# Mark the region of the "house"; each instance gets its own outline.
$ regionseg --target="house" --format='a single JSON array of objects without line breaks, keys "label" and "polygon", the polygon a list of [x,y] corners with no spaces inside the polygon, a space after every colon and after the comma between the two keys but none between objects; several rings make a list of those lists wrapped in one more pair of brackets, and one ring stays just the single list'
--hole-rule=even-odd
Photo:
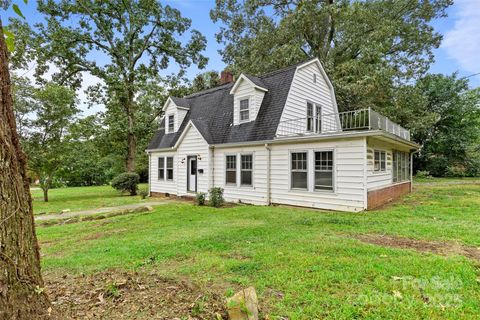
[{"label": "house", "polygon": [[411,173],[412,153],[418,149],[418,145],[410,141],[409,131],[392,122],[387,118],[370,109],[342,112],[338,111],[333,87],[318,58],[257,77],[241,74],[233,83],[233,76],[222,72],[223,85],[181,98],[169,97],[163,107],[164,117],[147,150],[149,158],[149,189],[151,196],[194,196],[198,192],[206,192],[214,186],[223,188],[225,200],[259,205],[282,204],[342,211],[361,211],[377,207],[411,191]]}]

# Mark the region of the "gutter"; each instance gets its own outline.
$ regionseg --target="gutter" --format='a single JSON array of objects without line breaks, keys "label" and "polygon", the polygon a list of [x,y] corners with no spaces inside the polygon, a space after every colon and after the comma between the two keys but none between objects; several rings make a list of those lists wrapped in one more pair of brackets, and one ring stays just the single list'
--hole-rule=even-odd
[{"label": "gutter", "polygon": [[373,130],[375,131],[353,132],[344,132],[328,135],[318,135],[298,136],[266,140],[252,141],[232,143],[218,144],[211,145],[217,148],[224,148],[244,146],[256,146],[268,144],[270,145],[277,144],[288,144],[294,142],[300,143],[321,140],[329,140],[341,138],[361,137],[370,136],[384,136],[391,139],[417,149],[421,146],[415,143],[401,138],[389,133],[382,130]]}]

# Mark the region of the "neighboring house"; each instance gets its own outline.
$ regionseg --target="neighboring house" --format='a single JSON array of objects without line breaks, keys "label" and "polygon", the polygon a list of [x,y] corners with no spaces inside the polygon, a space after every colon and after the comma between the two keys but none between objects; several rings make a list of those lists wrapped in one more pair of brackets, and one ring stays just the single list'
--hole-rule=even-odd
[{"label": "neighboring house", "polygon": [[[163,107],[164,117],[147,150],[149,157],[149,186],[151,195],[194,196],[196,192],[207,192],[212,187],[224,188],[224,196],[227,201],[249,203],[258,205],[283,204],[334,210],[359,211],[376,207],[411,190],[411,154],[418,149],[418,145],[410,141],[410,132],[370,109],[344,112],[338,112],[333,87],[317,58],[303,63],[256,77],[243,74],[235,81],[182,98],[170,97]],[[222,72],[222,80],[232,76]]]}]

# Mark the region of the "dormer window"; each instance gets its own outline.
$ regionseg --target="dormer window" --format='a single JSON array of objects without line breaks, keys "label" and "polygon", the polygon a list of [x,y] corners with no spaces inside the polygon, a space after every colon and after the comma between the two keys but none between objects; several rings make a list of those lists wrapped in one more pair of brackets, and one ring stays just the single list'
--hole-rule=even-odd
[{"label": "dormer window", "polygon": [[173,133],[174,131],[174,115],[169,115],[168,118],[168,133]]},{"label": "dormer window", "polygon": [[249,99],[244,99],[240,100],[240,122],[244,122],[249,121]]}]

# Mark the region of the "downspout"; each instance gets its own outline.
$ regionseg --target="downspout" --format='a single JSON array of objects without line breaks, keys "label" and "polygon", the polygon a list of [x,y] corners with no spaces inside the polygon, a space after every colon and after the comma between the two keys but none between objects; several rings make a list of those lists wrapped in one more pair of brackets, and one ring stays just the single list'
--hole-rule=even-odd
[{"label": "downspout", "polygon": [[149,161],[148,180],[148,193],[151,198],[151,174],[152,176],[151,167],[151,154],[152,153],[148,152]]},{"label": "downspout", "polygon": [[414,191],[413,190],[413,155],[419,152],[419,150],[416,150],[410,153],[410,192]]},{"label": "downspout", "polygon": [[214,176],[215,178],[214,171],[214,167],[215,169],[214,163],[215,151],[215,147],[213,146],[211,146],[211,184],[213,184],[209,187],[211,188],[215,187],[215,183]]},{"label": "downspout", "polygon": [[266,198],[267,205],[271,205],[271,160],[271,148],[269,144],[265,144],[265,148],[266,148],[268,154],[267,157],[267,188],[266,192],[267,200]]},{"label": "downspout", "polygon": [[368,169],[367,171],[368,165],[368,158],[367,160],[368,152],[368,139],[366,136],[364,139],[364,151],[363,156],[364,160],[363,171],[363,190],[364,196],[363,194],[364,200],[364,210],[368,210]]}]

